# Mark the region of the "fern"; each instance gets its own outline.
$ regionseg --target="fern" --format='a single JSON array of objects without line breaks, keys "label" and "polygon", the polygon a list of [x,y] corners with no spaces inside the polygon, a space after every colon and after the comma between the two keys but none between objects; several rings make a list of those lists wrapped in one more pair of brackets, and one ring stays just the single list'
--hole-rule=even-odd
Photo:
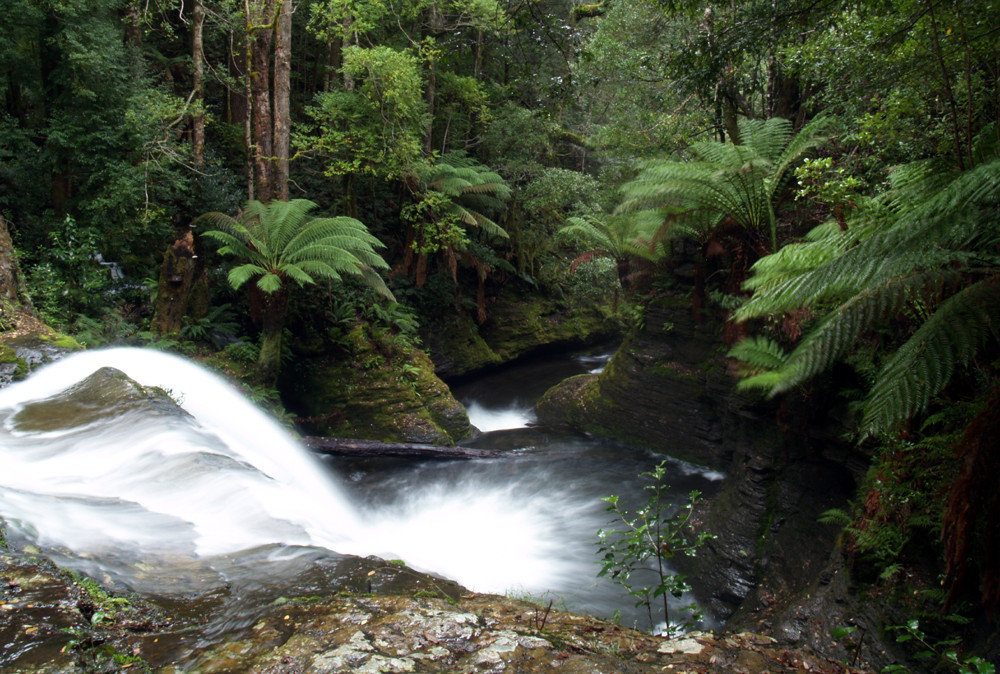
[{"label": "fern", "polygon": [[777,249],[774,210],[791,174],[791,168],[811,150],[827,140],[833,132],[834,121],[827,117],[817,117],[793,137],[792,123],[784,119],[758,120],[741,120],[740,127],[743,142],[740,146],[707,140],[691,145],[694,161],[655,160],[645,163],[637,178],[623,187],[624,200],[618,212],[631,213],[675,206],[691,216],[706,232],[727,216],[746,229],[769,229],[773,249]]},{"label": "fern", "polygon": [[282,331],[287,304],[284,300],[291,284],[303,286],[315,283],[317,279],[341,280],[345,275],[353,277],[392,300],[392,294],[376,270],[389,268],[376,250],[385,246],[360,222],[348,217],[314,218],[310,212],[318,206],[309,200],[299,199],[288,202],[275,201],[267,204],[251,200],[236,218],[217,212],[205,214],[195,219],[194,224],[207,224],[216,228],[205,232],[203,236],[220,244],[218,252],[245,260],[230,270],[227,280],[236,290],[256,278],[256,287],[276,302],[264,301],[265,318],[257,370],[261,381],[272,383],[276,379],[281,356]]},{"label": "fern", "polygon": [[752,336],[740,341],[729,351],[728,356],[739,360],[747,367],[744,371],[748,374],[752,374],[761,370],[776,370],[783,365],[787,356],[783,348],[776,342],[764,336]]},{"label": "fern", "polygon": [[967,364],[990,335],[996,336],[1000,321],[1000,269],[989,277],[961,290],[943,302],[931,316],[893,355],[883,367],[866,401],[862,431],[870,434],[888,429],[903,420],[925,409],[932,398],[946,386],[956,366]]},{"label": "fern", "polygon": [[[864,402],[861,429],[864,435],[887,432],[901,421],[926,409],[932,397],[943,391],[957,369],[969,362],[989,338],[996,338],[1000,319],[1000,222],[996,216],[1000,200],[1000,157],[994,156],[968,171],[956,174],[928,161],[900,167],[892,176],[892,190],[883,197],[869,202],[843,232],[827,224],[811,232],[804,243],[793,244],[757,262],[745,287],[755,293],[735,314],[736,320],[775,316],[804,308],[824,313],[794,350],[778,364],[745,372],[744,388],[762,388],[774,395],[801,384],[847,355],[859,339],[905,313],[916,328],[884,361]],[[757,355],[748,345],[747,355]]]}]

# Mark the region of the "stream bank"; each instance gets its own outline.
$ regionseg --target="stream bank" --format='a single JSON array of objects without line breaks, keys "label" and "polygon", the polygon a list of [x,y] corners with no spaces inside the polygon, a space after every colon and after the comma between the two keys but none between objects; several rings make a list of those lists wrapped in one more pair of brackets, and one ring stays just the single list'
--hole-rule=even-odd
[{"label": "stream bank", "polygon": [[110,593],[88,579],[75,579],[27,551],[0,550],[0,635],[3,639],[0,667],[24,674],[70,674],[148,671],[170,674],[373,672],[503,672],[648,673],[674,670],[703,672],[810,672],[822,674],[851,674],[863,671],[823,658],[810,651],[783,647],[772,639],[748,633],[725,635],[695,633],[668,640],[592,618],[516,599],[471,593],[461,587],[376,558],[347,558],[336,566],[337,586],[309,596],[276,598],[249,626],[208,634],[199,629],[197,620],[179,618],[138,597]]},{"label": "stream bank", "polygon": [[576,376],[550,389],[537,404],[536,413],[542,423],[567,423],[581,431],[622,440],[723,471],[728,475],[717,495],[708,501],[698,525],[716,535],[683,569],[712,610],[737,629],[747,626],[777,636],[786,644],[806,643],[843,659],[851,655],[830,639],[831,628],[850,620],[842,593],[828,592],[829,601],[805,603],[805,598],[837,578],[836,561],[841,527],[816,521],[822,512],[847,505],[868,467],[869,457],[840,438],[846,429],[837,410],[826,401],[773,403],[735,390],[736,374],[729,369],[721,324],[713,319],[697,320],[686,297],[661,297],[647,305],[643,327],[631,332],[602,373]]}]

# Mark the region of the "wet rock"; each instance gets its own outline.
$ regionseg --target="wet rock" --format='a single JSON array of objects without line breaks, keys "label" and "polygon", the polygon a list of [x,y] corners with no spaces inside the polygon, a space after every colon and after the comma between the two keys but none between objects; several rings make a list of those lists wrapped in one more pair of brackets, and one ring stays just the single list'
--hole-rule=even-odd
[{"label": "wet rock", "polygon": [[59,393],[45,400],[28,402],[12,416],[11,422],[17,430],[27,432],[40,432],[72,428],[123,415],[135,411],[162,413],[188,416],[162,389],[142,386],[116,368],[104,367]]},{"label": "wet rock", "polygon": [[535,407],[541,422],[568,423],[583,431],[614,438],[719,469],[727,474],[721,489],[699,514],[695,525],[716,535],[693,559],[676,560],[712,613],[721,618],[755,615],[767,607],[790,599],[810,586],[823,569],[839,535],[836,526],[817,524],[817,516],[827,509],[843,506],[853,495],[859,467],[866,462],[837,437],[842,429],[829,421],[818,422],[815,404],[773,403],[735,391],[736,378],[728,362],[720,324],[712,320],[696,321],[688,298],[662,298],[647,306],[644,329],[631,333],[602,373],[570,378],[547,392]]},{"label": "wet rock", "polygon": [[[463,672],[600,672],[605,673],[682,671],[859,672],[804,652],[784,650],[766,639],[752,635],[719,636],[700,633],[669,641],[586,617],[555,611],[548,613],[544,626],[538,621],[539,606],[495,596],[464,596],[452,605],[440,599],[374,597],[336,598],[308,606],[294,605],[263,618],[254,629],[256,635],[279,630],[292,623],[294,634],[278,646],[258,646],[253,639],[241,641],[238,650],[230,643],[209,648],[184,669],[191,672]],[[179,670],[167,667],[160,671],[171,674]],[[809,662],[811,669],[797,663]],[[358,623],[359,612],[366,616]]]},{"label": "wet rock", "polygon": [[330,352],[301,359],[290,378],[289,398],[294,408],[300,412],[302,425],[310,434],[394,442],[451,445],[473,433],[464,407],[455,399],[447,385],[434,374],[434,365],[425,354],[415,348],[406,348],[391,340],[381,340],[363,327],[358,327],[345,338],[350,344],[349,355]]},{"label": "wet rock", "polygon": [[223,628],[206,626],[196,613],[183,620],[146,612],[139,598],[131,598],[128,617],[111,617],[107,623],[88,620],[84,606],[105,591],[89,580],[89,591],[49,565],[10,551],[0,554],[0,632],[0,670],[35,673],[117,671],[124,661],[164,674],[250,673],[271,674],[357,672],[483,673],[575,672],[579,673],[726,672],[741,671],[846,673],[860,672],[801,649],[788,650],[767,638],[748,633],[728,635],[693,633],[668,640],[585,616],[563,612],[500,596],[472,594],[458,586],[376,558],[345,558],[336,583],[322,596],[282,599],[262,608],[250,626]]},{"label": "wet rock", "polygon": [[558,349],[567,349],[604,342],[620,336],[619,326],[603,308],[597,306],[575,307],[551,297],[522,295],[506,287],[490,308],[488,320],[479,326],[469,316],[449,316],[425,330],[422,335],[439,376],[445,379],[459,377],[533,354]]}]

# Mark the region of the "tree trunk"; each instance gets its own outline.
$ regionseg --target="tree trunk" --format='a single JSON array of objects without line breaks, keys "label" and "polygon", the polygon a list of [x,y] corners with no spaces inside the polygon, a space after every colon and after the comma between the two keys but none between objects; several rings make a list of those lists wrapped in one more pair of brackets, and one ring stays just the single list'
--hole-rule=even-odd
[{"label": "tree trunk", "polygon": [[125,25],[126,43],[130,46],[136,49],[142,49],[142,32],[143,14],[138,0],[135,0],[127,5],[125,20]]},{"label": "tree trunk", "polygon": [[192,52],[193,72],[193,101],[196,111],[193,117],[192,124],[193,165],[199,167],[204,166],[205,135],[204,98],[204,67],[203,30],[205,15],[204,6],[201,0],[193,0]]},{"label": "tree trunk", "polygon": [[160,272],[155,310],[151,328],[154,333],[162,335],[178,334],[184,326],[184,316],[202,317],[207,310],[209,302],[207,280],[202,261],[195,255],[193,233],[188,230],[178,234],[174,243],[166,250]]},{"label": "tree trunk", "polygon": [[428,62],[428,80],[426,94],[427,111],[428,119],[425,132],[424,147],[424,153],[425,157],[431,157],[433,149],[433,130],[435,109],[436,80],[435,62],[432,56]]},{"label": "tree trunk", "polygon": [[35,312],[26,290],[13,243],[11,238],[6,220],[0,214],[0,298],[5,301],[0,303],[0,330],[8,329],[16,324],[16,319],[4,314],[12,305],[19,306],[24,313],[34,317]]},{"label": "tree trunk", "polygon": [[274,180],[278,200],[289,201],[290,106],[291,43],[292,33],[292,0],[283,0],[277,22],[274,61],[274,149],[276,160],[276,170]]},{"label": "tree trunk", "polygon": [[253,142],[252,150],[255,174],[256,199],[267,204],[273,198],[274,186],[272,158],[273,154],[272,132],[273,126],[270,85],[271,45],[273,41],[275,18],[275,0],[263,0],[255,14],[248,15],[249,32],[251,37],[250,62],[250,77]]},{"label": "tree trunk", "polygon": [[471,459],[492,458],[503,457],[505,453],[499,450],[442,446],[408,443],[387,443],[370,440],[346,439],[312,436],[305,436],[302,443],[315,452],[336,456],[363,457],[396,457],[426,459]]},{"label": "tree trunk", "polygon": [[280,289],[272,293],[263,293],[262,302],[262,328],[260,348],[257,364],[256,373],[259,382],[266,385],[275,385],[280,368],[282,340],[284,325],[288,309],[289,291],[288,287],[283,285]]},{"label": "tree trunk", "polygon": [[[343,63],[343,49],[356,42],[357,37],[356,33],[353,29],[353,18],[350,14],[343,18],[343,32],[344,36],[341,45],[341,55],[337,63],[337,69],[341,68]],[[353,76],[345,72],[343,75],[343,86],[346,91],[353,91],[355,88],[355,80]]]}]

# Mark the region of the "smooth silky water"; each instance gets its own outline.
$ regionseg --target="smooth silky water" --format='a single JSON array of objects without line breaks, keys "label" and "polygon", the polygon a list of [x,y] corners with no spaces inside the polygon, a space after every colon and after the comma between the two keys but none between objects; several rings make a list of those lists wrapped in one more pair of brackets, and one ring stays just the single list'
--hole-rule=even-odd
[{"label": "smooth silky water", "polygon": [[[482,435],[475,444],[510,449],[509,458],[468,461],[319,460],[221,378],[184,359],[149,350],[120,348],[74,354],[0,391],[0,513],[15,544],[38,546],[59,564],[147,596],[202,627],[190,646],[252,623],[258,608],[281,596],[324,593],[346,554],[404,560],[415,569],[453,579],[477,592],[508,593],[606,617],[621,609],[626,621],[648,626],[620,589],[596,578],[595,532],[609,522],[601,497],[616,493],[631,501],[643,498],[638,473],[651,468],[661,457],[609,443],[541,429],[502,430]],[[528,425],[532,420],[529,404],[550,382],[600,366],[601,353],[594,357],[551,358],[457,388],[460,396],[479,405],[476,421],[487,427]],[[164,388],[187,414],[168,406],[119,404],[114,401],[45,403],[107,365],[144,385]],[[681,462],[671,462],[670,483],[679,497],[694,488],[710,493],[721,475]]]}]

